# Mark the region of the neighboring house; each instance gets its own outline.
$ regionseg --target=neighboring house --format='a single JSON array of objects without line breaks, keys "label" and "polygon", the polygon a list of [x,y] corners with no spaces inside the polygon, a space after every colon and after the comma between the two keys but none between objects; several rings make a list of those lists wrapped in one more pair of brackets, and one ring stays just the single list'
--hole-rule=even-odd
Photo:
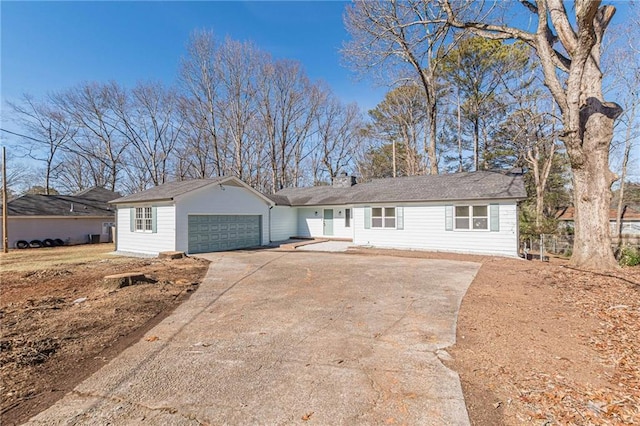
[{"label": "neighboring house", "polygon": [[9,247],[16,247],[17,241],[26,241],[52,239],[61,239],[67,244],[80,244],[89,242],[89,235],[99,235],[102,242],[108,241],[111,237],[111,230],[115,220],[115,212],[113,207],[107,202],[121,195],[103,188],[95,187],[69,196],[63,195],[51,195],[27,194],[8,201],[7,206]]},{"label": "neighboring house", "polygon": [[117,207],[117,251],[151,254],[174,250],[192,253],[233,249],[262,245],[294,237],[321,237],[347,239],[358,245],[406,249],[416,249],[518,256],[518,201],[527,198],[521,173],[481,172],[380,179],[358,185],[352,176],[339,176],[331,186],[285,189],[267,197],[237,179],[231,177],[170,183],[112,201]]},{"label": "neighboring house", "polygon": [[[624,236],[640,236],[640,206],[624,205],[621,218],[622,224],[621,234]],[[560,228],[567,229],[574,229],[574,219],[575,211],[574,207],[566,207],[559,210],[556,215]],[[617,208],[611,208],[609,211],[609,218],[611,234],[615,236],[616,232]]]},{"label": "neighboring house", "polygon": [[272,238],[281,239],[293,235],[303,237],[333,237],[350,239],[356,245],[404,249],[414,249],[518,256],[518,201],[527,198],[521,173],[478,172],[379,179],[358,185],[352,176],[341,176],[335,179],[333,185],[304,188],[286,188],[269,197],[277,204],[272,213]]},{"label": "neighboring house", "polygon": [[220,177],[220,178],[170,182],[145,191],[113,200],[117,208],[117,226],[116,251],[155,255],[164,251],[179,251],[194,253],[228,250],[269,244],[269,213],[273,203],[266,197],[235,177]]}]

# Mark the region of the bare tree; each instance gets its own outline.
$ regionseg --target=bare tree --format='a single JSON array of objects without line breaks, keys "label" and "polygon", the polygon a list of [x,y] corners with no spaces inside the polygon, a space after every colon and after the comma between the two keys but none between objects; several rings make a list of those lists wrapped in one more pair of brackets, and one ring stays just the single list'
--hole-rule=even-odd
[{"label": "bare tree", "polygon": [[[28,188],[33,185],[34,179],[34,171],[27,165],[21,161],[21,158],[14,154],[14,150],[9,148],[6,153],[6,172],[8,199],[10,199],[14,196],[23,192]],[[0,173],[0,188],[3,184],[2,178],[2,173]],[[0,160],[0,165],[2,164]]]},{"label": "bare tree", "polygon": [[90,163],[93,177],[93,184],[115,190],[117,185],[126,147],[124,142],[122,124],[111,108],[112,96],[122,96],[123,91],[115,82],[106,84],[92,83],[86,83],[55,96],[55,104],[71,118],[78,131],[72,139],[69,149]]},{"label": "bare tree", "polygon": [[299,169],[302,160],[308,155],[303,146],[310,134],[314,118],[321,98],[319,90],[312,85],[303,71],[299,63],[290,61],[265,62],[261,72],[262,77],[259,81],[257,95],[259,104],[258,111],[262,128],[266,138],[266,147],[271,176],[271,190],[274,192],[285,187],[298,185]]},{"label": "bare tree", "polygon": [[[364,123],[361,111],[356,104],[345,105],[333,96],[329,94],[321,104],[316,115],[316,123],[318,144],[316,145],[319,156],[319,161],[323,167],[328,179],[335,177],[341,171],[352,165],[353,159],[363,141],[362,131]],[[320,177],[316,175],[314,180],[320,181]]]},{"label": "bare tree", "polygon": [[29,134],[20,137],[27,142],[21,146],[27,151],[27,155],[31,158],[45,163],[44,189],[47,196],[50,192],[52,179],[61,166],[58,155],[69,143],[77,133],[77,129],[71,121],[68,115],[54,106],[50,100],[38,101],[28,95],[24,95],[20,103],[8,102],[9,105],[18,116],[22,128]]},{"label": "bare tree", "polygon": [[83,152],[65,151],[62,157],[61,163],[64,164],[64,169],[60,172],[56,182],[59,187],[66,192],[72,193],[96,186],[101,187],[107,187],[109,184],[109,178],[110,174],[106,163],[95,159],[95,154],[87,155]]},{"label": "bare tree", "polygon": [[456,28],[473,30],[477,35],[494,39],[519,39],[535,49],[543,70],[545,85],[550,91],[562,114],[563,128],[561,139],[564,143],[570,160],[573,179],[575,217],[575,239],[571,263],[576,266],[598,269],[609,269],[617,266],[612,249],[609,228],[609,206],[611,199],[611,185],[616,178],[609,168],[609,150],[613,135],[614,122],[621,112],[620,106],[615,103],[604,101],[602,89],[602,74],[600,63],[602,41],[606,30],[615,12],[615,7],[608,5],[602,5],[600,0],[576,0],[573,7],[574,16],[570,15],[563,0],[521,0],[520,4],[528,14],[536,20],[536,27],[533,32],[503,23],[488,23],[490,14],[480,8],[479,4],[467,3],[479,12],[480,18],[469,17],[470,11],[461,8],[453,9],[449,0],[443,0],[450,24]]},{"label": "bare tree", "polygon": [[129,146],[127,170],[130,179],[138,181],[134,188],[146,189],[149,184],[156,186],[165,183],[169,177],[173,153],[182,134],[183,119],[178,113],[177,100],[176,95],[172,90],[168,90],[158,83],[139,84],[130,91],[124,91],[112,85],[109,99],[111,108],[122,125],[117,127]]},{"label": "bare tree", "polygon": [[615,234],[618,240],[618,251],[622,244],[622,217],[625,205],[625,187],[627,179],[628,166],[633,146],[637,145],[637,140],[640,134],[640,130],[636,124],[640,110],[640,48],[638,48],[637,40],[640,35],[638,29],[640,25],[640,12],[636,7],[631,15],[630,20],[633,25],[622,28],[621,42],[608,58],[607,65],[610,65],[610,72],[615,80],[612,85],[624,109],[617,126],[623,128],[624,132],[620,131],[619,134],[623,135],[623,151],[620,168],[620,175],[616,213]]},{"label": "bare tree", "polygon": [[199,114],[200,106],[195,98],[188,97],[180,97],[178,111],[184,124],[179,144],[176,155],[176,161],[174,175],[180,180],[191,178],[205,179],[217,175],[215,151],[215,145],[211,143],[210,137],[210,129],[207,118]]},{"label": "bare tree", "polygon": [[437,139],[437,121],[438,105],[437,88],[438,52],[447,40],[448,27],[445,12],[436,1],[427,0],[387,1],[368,1],[360,0],[348,7],[344,18],[347,29],[353,39],[344,47],[343,54],[347,61],[351,63],[358,69],[367,71],[385,66],[399,73],[411,72],[411,80],[416,80],[424,91],[429,124],[428,141],[425,145],[425,151],[428,162],[428,169],[431,174],[438,174]]},{"label": "bare tree", "polygon": [[509,152],[513,153],[514,158],[510,167],[518,164],[527,166],[532,177],[535,189],[535,232],[544,233],[542,228],[545,217],[545,199],[548,188],[548,183],[553,166],[558,163],[558,152],[560,148],[558,139],[559,129],[559,119],[556,115],[552,99],[540,90],[540,85],[535,85],[522,89],[513,91],[512,110],[496,136],[497,151],[502,153]]},{"label": "bare tree", "polygon": [[218,54],[215,39],[211,31],[199,31],[192,34],[187,50],[187,57],[182,60],[180,74],[180,82],[192,100],[190,104],[190,110],[196,118],[191,123],[197,125],[199,130],[199,137],[206,137],[206,141],[212,146],[213,167],[216,175],[221,176],[226,172],[223,155],[223,151],[219,139],[219,116],[218,106],[220,78],[217,69]]},{"label": "bare tree", "polygon": [[218,58],[216,66],[218,70],[217,74],[220,79],[220,87],[219,114],[222,119],[222,136],[225,140],[226,154],[229,172],[244,180],[249,177],[246,167],[248,157],[252,157],[255,146],[250,138],[251,127],[257,114],[256,97],[258,76],[262,64],[269,59],[251,43],[242,43],[227,38],[218,51]]}]

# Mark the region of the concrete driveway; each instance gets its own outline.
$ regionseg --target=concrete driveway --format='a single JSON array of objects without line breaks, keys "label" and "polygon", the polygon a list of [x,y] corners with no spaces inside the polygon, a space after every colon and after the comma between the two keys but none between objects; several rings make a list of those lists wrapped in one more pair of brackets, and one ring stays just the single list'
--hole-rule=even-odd
[{"label": "concrete driveway", "polygon": [[46,425],[63,424],[134,424],[169,425],[226,424],[349,424],[469,425],[458,376],[439,362],[437,351],[455,342],[455,324],[460,301],[480,265],[466,262],[346,254],[264,251],[206,254],[213,262],[205,281],[195,293],[161,324],[49,409],[30,420],[30,424]]}]

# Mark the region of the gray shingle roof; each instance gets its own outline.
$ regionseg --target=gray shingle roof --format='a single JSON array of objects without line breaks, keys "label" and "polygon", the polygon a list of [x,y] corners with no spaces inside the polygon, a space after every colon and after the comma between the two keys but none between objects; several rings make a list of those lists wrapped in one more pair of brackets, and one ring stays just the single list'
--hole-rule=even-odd
[{"label": "gray shingle roof", "polygon": [[205,179],[198,179],[182,181],[171,182],[160,185],[141,192],[123,197],[110,201],[110,203],[117,204],[133,202],[155,201],[162,200],[173,200],[175,197],[203,187],[212,184],[220,182],[228,178],[226,177],[217,177],[219,178]]},{"label": "gray shingle roof", "polygon": [[74,193],[73,196],[87,199],[99,201],[108,202],[113,199],[121,196],[121,194],[101,187],[93,187]]},{"label": "gray shingle roof", "polygon": [[283,196],[274,194],[266,195],[267,199],[268,198],[272,201],[277,205],[284,206],[290,206],[290,203],[286,196]]},{"label": "gray shingle roof", "polygon": [[[323,186],[304,188],[287,188],[277,192],[276,196],[285,197],[291,206],[300,206],[397,202],[446,201],[492,199],[523,199],[527,197],[522,175],[508,173],[485,171],[379,179],[345,188],[337,188],[330,186]],[[280,204],[277,200],[272,198],[276,203]]]},{"label": "gray shingle roof", "polygon": [[121,194],[102,189],[95,191],[90,190],[84,191],[85,196],[79,196],[27,194],[11,200],[7,204],[8,216],[54,216],[77,217],[85,217],[89,216],[108,217],[115,215],[115,211],[106,201],[120,195]]}]

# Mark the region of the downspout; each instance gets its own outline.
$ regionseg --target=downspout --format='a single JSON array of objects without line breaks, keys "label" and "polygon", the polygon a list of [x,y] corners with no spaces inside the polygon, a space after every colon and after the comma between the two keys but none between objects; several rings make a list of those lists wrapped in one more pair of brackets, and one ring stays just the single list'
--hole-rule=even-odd
[{"label": "downspout", "polygon": [[272,210],[274,206],[272,205],[270,205],[268,211],[268,235],[269,243],[271,243],[272,242],[271,237],[271,210]]},{"label": "downspout", "polygon": [[116,205],[115,218],[115,222],[114,220],[115,226],[115,232],[112,232],[112,236],[114,244],[115,250],[117,253],[118,249],[118,240],[117,236],[119,228],[118,223],[118,208]]},{"label": "downspout", "polygon": [[[521,201],[516,201],[516,253],[517,257],[520,257],[520,239],[519,241],[520,235],[520,218],[519,214],[520,210],[520,205]],[[526,256],[524,256],[525,258],[526,260]]]}]

